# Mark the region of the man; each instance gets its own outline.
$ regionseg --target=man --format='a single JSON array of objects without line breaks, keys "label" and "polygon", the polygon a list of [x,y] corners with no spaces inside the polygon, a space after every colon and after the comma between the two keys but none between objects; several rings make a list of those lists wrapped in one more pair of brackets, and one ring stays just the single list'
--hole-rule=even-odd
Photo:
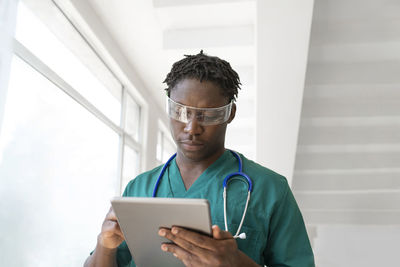
[{"label": "man", "polygon": [[[234,119],[236,110],[235,100],[241,84],[237,74],[226,61],[206,55],[201,51],[198,55],[188,56],[175,63],[164,81],[168,86],[170,126],[172,135],[177,147],[177,156],[169,165],[157,190],[157,197],[204,198],[209,200],[213,225],[212,238],[177,227],[170,229],[160,229],[158,234],[172,240],[173,244],[162,244],[160,249],[175,256],[187,266],[254,266],[265,265],[270,266],[310,267],[314,266],[314,259],[301,214],[285,178],[274,172],[240,155],[243,165],[243,170],[252,180],[253,187],[242,229],[246,234],[246,239],[235,239],[230,232],[224,230],[224,209],[222,196],[224,176],[238,171],[238,161],[230,151],[225,149],[224,143],[227,125]],[[116,219],[114,212],[110,210],[106,217],[94,252],[86,261],[85,266],[135,266]],[[232,181],[229,188],[227,213],[229,216],[227,226],[234,233],[238,229],[245,206],[247,194],[247,184],[241,181]],[[123,195],[127,196],[150,197],[162,167],[161,166],[138,176],[128,184]]]}]

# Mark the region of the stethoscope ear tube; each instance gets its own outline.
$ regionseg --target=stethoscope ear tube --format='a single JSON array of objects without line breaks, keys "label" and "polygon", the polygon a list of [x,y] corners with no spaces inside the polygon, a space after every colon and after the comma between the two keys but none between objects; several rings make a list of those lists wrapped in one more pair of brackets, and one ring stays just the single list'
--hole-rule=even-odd
[{"label": "stethoscope ear tube", "polygon": [[[240,233],[245,217],[245,216],[247,212],[248,204],[250,200],[251,193],[252,192],[248,191],[247,198],[245,206],[241,220],[236,233],[233,237],[233,238],[238,239],[236,238],[242,239],[246,239],[246,234],[244,233]],[[225,231],[229,231],[227,222],[228,222],[227,216],[227,212],[226,207],[227,207],[226,202],[227,197],[225,196],[227,195],[226,190],[227,190],[225,186],[223,192],[224,211],[224,215]]]},{"label": "stethoscope ear tube", "polygon": [[227,196],[227,187],[230,179],[236,176],[244,177],[246,179],[248,186],[248,191],[247,198],[243,214],[238,228],[236,234],[232,237],[234,238],[245,239],[247,234],[243,233],[239,234],[244,221],[245,216],[247,212],[248,205],[253,186],[250,177],[246,174],[242,172],[242,168],[243,166],[242,161],[238,153],[235,152],[231,150],[232,154],[235,156],[239,163],[239,168],[238,172],[232,173],[228,175],[224,178],[223,184],[223,188],[224,210],[224,216],[225,230],[229,232],[227,221],[228,223],[227,214],[226,202]]}]

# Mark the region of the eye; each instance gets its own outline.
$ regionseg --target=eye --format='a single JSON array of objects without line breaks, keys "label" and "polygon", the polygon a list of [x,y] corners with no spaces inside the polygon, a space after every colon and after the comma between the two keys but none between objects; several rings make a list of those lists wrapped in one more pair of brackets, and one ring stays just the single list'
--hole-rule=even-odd
[{"label": "eye", "polygon": [[172,112],[174,116],[174,117],[178,118],[182,116],[182,114],[184,111],[184,109],[180,107],[176,106],[172,111]]},{"label": "eye", "polygon": [[200,121],[203,121],[205,117],[205,116],[204,112],[197,112],[196,115],[196,119]]},{"label": "eye", "polygon": [[190,109],[187,109],[186,114],[187,118],[191,118],[192,112]]}]

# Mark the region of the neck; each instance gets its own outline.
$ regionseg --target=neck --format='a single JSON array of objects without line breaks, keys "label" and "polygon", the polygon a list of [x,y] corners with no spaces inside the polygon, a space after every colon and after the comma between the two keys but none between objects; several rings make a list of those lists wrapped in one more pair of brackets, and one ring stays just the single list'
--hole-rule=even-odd
[{"label": "neck", "polygon": [[176,161],[178,165],[178,167],[187,169],[194,168],[196,169],[201,168],[207,169],[210,165],[214,162],[225,152],[225,148],[223,147],[213,153],[212,155],[202,159],[192,159],[187,157],[180,151],[177,152]]},{"label": "neck", "polygon": [[223,147],[218,150],[209,157],[202,159],[194,160],[187,157],[180,151],[177,152],[176,161],[184,183],[187,190],[191,186],[198,177],[213,163],[225,152],[225,148]]}]

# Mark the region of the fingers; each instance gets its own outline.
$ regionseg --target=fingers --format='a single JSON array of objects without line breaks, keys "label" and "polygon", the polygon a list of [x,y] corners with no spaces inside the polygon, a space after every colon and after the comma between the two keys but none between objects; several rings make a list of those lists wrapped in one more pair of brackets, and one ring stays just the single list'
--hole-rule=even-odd
[{"label": "fingers", "polygon": [[108,220],[117,221],[117,216],[116,218],[115,212],[114,212],[112,207],[111,206],[106,216],[105,220]]},{"label": "fingers", "polygon": [[238,248],[235,240],[229,232],[223,231],[217,226],[213,226],[212,230],[213,234],[213,237],[209,237],[189,230],[174,226],[171,230],[163,228],[159,229],[159,235],[164,237],[174,242],[173,244],[165,243],[160,246],[163,251],[169,252],[179,259],[187,266],[219,266],[223,263],[230,263],[226,266],[232,266],[237,259]]},{"label": "fingers", "polygon": [[214,239],[222,240],[225,239],[233,239],[233,237],[231,233],[230,232],[221,230],[218,225],[213,225],[212,228],[212,234]]},{"label": "fingers", "polygon": [[163,228],[159,230],[159,235],[164,237],[174,242],[176,245],[192,254],[201,255],[206,255],[206,249],[202,247],[197,243],[194,243],[182,236],[180,235],[184,232],[182,228],[177,229],[177,227],[173,227],[172,230],[165,229]]},{"label": "fingers", "polygon": [[101,246],[108,248],[114,248],[120,245],[124,240],[125,239],[120,227],[118,221],[112,208],[111,207],[105,218],[102,225],[101,233],[99,234],[98,241]]},{"label": "fingers", "polygon": [[[225,240],[230,240],[234,241],[233,237],[230,233],[226,231],[222,231],[218,226],[214,225],[212,229],[213,239],[205,235],[182,228],[173,226],[171,230],[162,228],[159,232],[159,235],[168,238],[179,246],[189,251],[191,251],[194,247],[198,247],[204,249],[213,251],[218,250],[216,239],[220,241]],[[199,251],[200,254],[204,251]]]},{"label": "fingers", "polygon": [[102,228],[102,232],[111,232],[120,236],[123,237],[122,231],[121,230],[116,216],[111,206],[110,209],[105,218]]},{"label": "fingers", "polygon": [[102,230],[102,234],[106,237],[110,237],[114,235],[117,235],[123,238],[124,237],[119,225],[117,221],[109,220],[105,220],[103,223]]},{"label": "fingers", "polygon": [[215,244],[213,239],[205,235],[178,227],[174,226],[171,230],[165,229],[164,228],[165,232],[159,232],[159,234],[165,233],[165,237],[171,240],[178,245],[185,249],[190,251],[194,245],[197,247],[210,250],[215,250]]},{"label": "fingers", "polygon": [[191,264],[193,265],[197,258],[197,257],[189,252],[178,246],[173,244],[163,244],[162,243],[161,248],[164,252],[168,252],[171,253],[177,258],[183,262],[185,266],[189,266]]}]

